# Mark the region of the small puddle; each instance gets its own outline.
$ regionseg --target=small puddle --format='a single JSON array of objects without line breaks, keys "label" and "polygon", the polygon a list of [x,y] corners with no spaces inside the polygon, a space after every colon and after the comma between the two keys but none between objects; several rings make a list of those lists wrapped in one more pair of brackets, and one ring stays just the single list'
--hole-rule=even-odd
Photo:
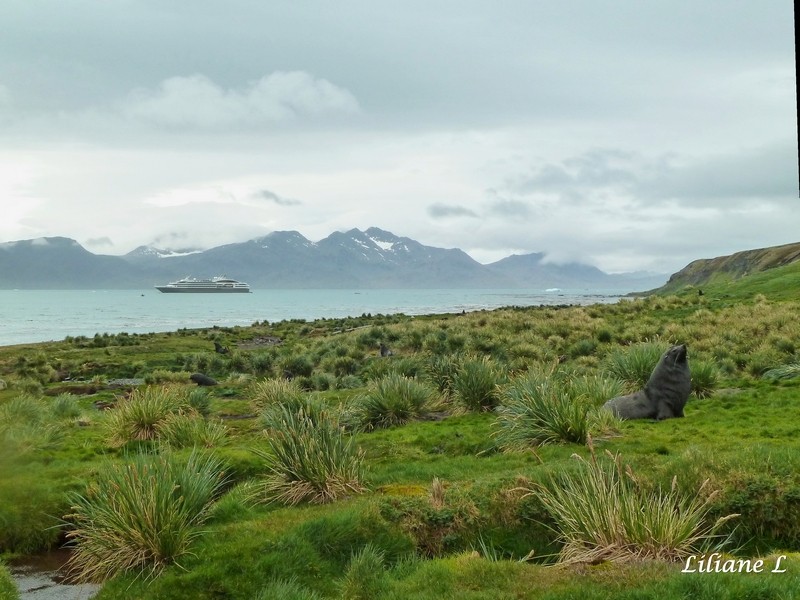
[{"label": "small puddle", "polygon": [[97,584],[72,584],[65,582],[66,563],[71,551],[64,549],[57,549],[46,553],[13,560],[8,562],[8,567],[19,590],[21,600],[87,600],[93,597],[99,590],[101,586]]}]

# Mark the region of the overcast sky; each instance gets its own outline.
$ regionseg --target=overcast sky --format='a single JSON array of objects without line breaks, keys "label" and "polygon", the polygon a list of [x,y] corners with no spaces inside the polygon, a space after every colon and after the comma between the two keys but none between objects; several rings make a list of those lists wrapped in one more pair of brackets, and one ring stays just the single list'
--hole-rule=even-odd
[{"label": "overcast sky", "polygon": [[694,259],[800,240],[793,4],[786,0],[633,0],[405,1],[114,0],[2,0],[0,14],[0,242],[56,235],[74,238],[95,254],[123,254],[142,244],[174,249],[205,248],[255,238],[276,230],[296,230],[315,242],[334,231],[374,226],[438,247],[459,247],[484,264],[514,253],[544,252],[554,261],[581,260],[611,272],[638,270],[673,272]]}]

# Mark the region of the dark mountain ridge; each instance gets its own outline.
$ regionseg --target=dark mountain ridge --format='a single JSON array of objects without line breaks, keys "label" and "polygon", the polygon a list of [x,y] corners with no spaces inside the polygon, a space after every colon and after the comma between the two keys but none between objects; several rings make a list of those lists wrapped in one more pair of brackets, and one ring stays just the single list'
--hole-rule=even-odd
[{"label": "dark mountain ridge", "polygon": [[333,233],[319,242],[312,242],[296,231],[278,231],[244,242],[224,245],[205,250],[174,251],[142,246],[123,256],[95,255],[70,238],[51,237],[0,244],[0,289],[143,289],[187,276],[204,277],[226,275],[249,283],[253,289],[302,288],[310,289],[407,288],[569,288],[646,289],[665,282],[666,275],[609,275],[591,266],[577,263],[558,265],[545,263],[543,254],[514,255],[488,265],[481,264],[459,249],[446,249],[423,245],[415,240],[373,227],[363,231],[356,229]]}]

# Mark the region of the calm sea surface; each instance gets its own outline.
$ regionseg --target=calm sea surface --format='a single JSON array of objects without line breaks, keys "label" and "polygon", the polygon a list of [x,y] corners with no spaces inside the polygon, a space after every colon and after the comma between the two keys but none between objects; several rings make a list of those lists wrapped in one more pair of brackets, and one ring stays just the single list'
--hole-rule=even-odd
[{"label": "calm sea surface", "polygon": [[97,333],[140,333],[172,331],[182,328],[246,325],[265,320],[271,322],[289,319],[337,318],[351,316],[403,313],[409,315],[469,311],[503,307],[566,304],[587,304],[616,302],[627,290],[475,290],[421,290],[403,289],[399,290],[254,290],[249,294],[163,294],[154,290],[57,290],[0,290],[0,346],[64,339],[68,336],[92,336]]}]

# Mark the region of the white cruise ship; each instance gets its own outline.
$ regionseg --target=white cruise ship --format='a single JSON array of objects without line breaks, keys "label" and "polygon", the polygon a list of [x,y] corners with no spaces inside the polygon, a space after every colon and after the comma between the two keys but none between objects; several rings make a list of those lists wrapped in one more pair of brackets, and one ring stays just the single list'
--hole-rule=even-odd
[{"label": "white cruise ship", "polygon": [[250,292],[250,288],[249,284],[222,276],[209,279],[198,279],[186,277],[177,281],[164,285],[154,287],[164,293],[246,293]]}]

